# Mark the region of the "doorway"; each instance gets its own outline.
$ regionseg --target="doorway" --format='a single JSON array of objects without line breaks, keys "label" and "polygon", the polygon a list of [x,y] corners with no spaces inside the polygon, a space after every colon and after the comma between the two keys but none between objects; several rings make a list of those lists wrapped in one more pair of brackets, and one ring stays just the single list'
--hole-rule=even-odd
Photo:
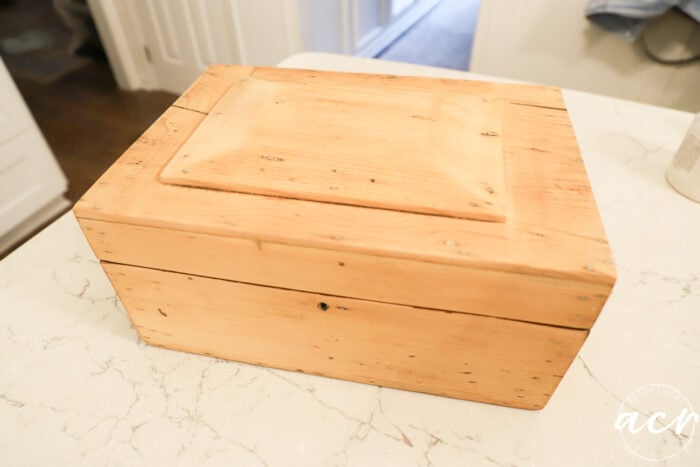
[{"label": "doorway", "polygon": [[137,137],[169,106],[176,96],[163,92],[127,92],[118,88],[85,0],[0,0],[0,55],[68,180],[67,198],[74,203]]},{"label": "doorway", "polygon": [[411,28],[379,54],[377,58],[388,60],[461,70],[468,70],[471,56],[471,51],[479,8],[479,0],[441,0],[435,7]]}]

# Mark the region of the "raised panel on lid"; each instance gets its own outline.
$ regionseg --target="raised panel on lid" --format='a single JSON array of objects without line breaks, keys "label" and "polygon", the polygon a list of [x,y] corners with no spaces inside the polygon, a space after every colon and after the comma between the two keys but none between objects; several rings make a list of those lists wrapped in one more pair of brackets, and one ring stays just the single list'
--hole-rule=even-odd
[{"label": "raised panel on lid", "polygon": [[500,121],[496,102],[492,97],[476,95],[458,81],[425,79],[424,86],[417,86],[415,77],[402,84],[403,78],[392,77],[391,87],[376,77],[297,70],[290,76],[290,70],[264,71],[234,83],[160,174],[161,182],[202,188],[352,205],[497,222],[505,221],[505,193]]}]

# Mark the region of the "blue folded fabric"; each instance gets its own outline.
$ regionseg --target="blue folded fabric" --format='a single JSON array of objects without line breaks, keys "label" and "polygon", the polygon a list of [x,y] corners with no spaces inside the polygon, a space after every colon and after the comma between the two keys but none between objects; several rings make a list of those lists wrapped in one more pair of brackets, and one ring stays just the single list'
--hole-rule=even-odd
[{"label": "blue folded fabric", "polygon": [[700,21],[700,0],[590,0],[587,5],[585,14],[587,18],[602,28],[619,35],[630,43],[638,38],[645,26],[648,20],[662,15],[675,6],[699,23]]}]

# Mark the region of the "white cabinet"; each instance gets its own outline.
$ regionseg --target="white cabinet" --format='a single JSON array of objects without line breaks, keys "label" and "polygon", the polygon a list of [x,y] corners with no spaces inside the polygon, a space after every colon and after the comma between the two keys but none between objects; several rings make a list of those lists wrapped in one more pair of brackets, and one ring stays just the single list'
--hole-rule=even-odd
[{"label": "white cabinet", "polygon": [[3,64],[0,61],[0,145],[4,143],[14,136],[18,134],[23,130],[31,126],[32,122],[28,112],[27,112],[21,99]]},{"label": "white cabinet", "polygon": [[4,65],[0,59],[0,254],[22,237],[51,218],[70,205],[63,195],[66,190],[67,182],[44,139],[29,112]]}]

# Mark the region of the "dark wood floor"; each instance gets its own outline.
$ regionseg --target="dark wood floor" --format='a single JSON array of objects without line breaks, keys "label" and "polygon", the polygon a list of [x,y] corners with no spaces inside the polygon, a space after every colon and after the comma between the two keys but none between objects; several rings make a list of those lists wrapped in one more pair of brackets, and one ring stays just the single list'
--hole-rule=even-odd
[{"label": "dark wood floor", "polygon": [[72,202],[76,201],[97,179],[130,145],[175,99],[175,95],[163,92],[129,92],[118,89],[107,62],[96,60],[48,85],[19,79],[15,79],[19,89],[69,181],[67,196]]}]

